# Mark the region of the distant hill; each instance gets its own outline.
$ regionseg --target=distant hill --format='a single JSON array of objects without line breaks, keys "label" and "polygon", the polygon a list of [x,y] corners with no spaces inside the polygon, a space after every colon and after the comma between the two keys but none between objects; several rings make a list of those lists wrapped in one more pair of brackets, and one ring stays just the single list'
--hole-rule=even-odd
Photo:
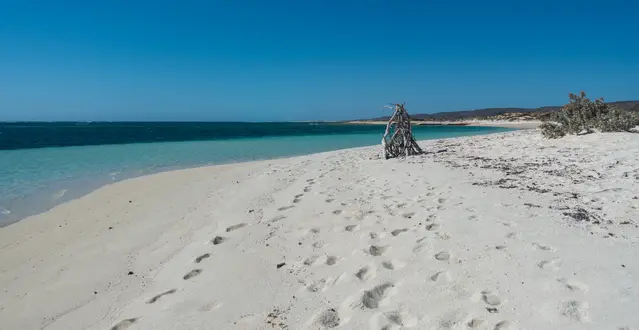
[{"label": "distant hill", "polygon": [[[531,117],[540,118],[546,117],[547,114],[560,110],[563,106],[544,106],[546,107],[532,108],[489,108],[473,110],[442,112],[427,114],[412,114],[411,118],[422,120],[434,120],[438,121],[443,120],[447,121],[468,119],[473,118],[481,118],[492,117],[511,113],[530,114]],[[630,111],[635,111],[639,112],[639,101],[619,101],[617,102],[606,102],[619,108]],[[385,116],[366,120],[375,121],[387,121],[391,116]]]}]

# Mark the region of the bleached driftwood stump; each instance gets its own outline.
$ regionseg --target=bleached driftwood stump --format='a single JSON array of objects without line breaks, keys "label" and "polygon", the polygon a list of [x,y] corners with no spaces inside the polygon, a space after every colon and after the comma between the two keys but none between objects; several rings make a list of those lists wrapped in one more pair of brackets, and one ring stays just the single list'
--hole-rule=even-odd
[{"label": "bleached driftwood stump", "polygon": [[382,141],[383,155],[385,159],[419,154],[423,152],[413,137],[410,118],[405,109],[404,104],[395,104],[393,114],[388,122]]}]

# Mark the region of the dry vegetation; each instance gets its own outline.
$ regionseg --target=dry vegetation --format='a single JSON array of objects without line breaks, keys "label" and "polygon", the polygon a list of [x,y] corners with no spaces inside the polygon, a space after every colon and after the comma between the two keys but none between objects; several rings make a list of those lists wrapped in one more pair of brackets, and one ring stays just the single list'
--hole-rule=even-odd
[{"label": "dry vegetation", "polygon": [[610,104],[606,104],[602,98],[593,101],[586,97],[586,93],[582,91],[579,95],[573,94],[569,94],[570,102],[563,107],[559,112],[554,113],[541,125],[542,133],[546,138],[559,138],[569,134],[588,134],[596,131],[605,132],[620,132],[629,131],[639,124],[639,116],[633,112],[620,109]]}]

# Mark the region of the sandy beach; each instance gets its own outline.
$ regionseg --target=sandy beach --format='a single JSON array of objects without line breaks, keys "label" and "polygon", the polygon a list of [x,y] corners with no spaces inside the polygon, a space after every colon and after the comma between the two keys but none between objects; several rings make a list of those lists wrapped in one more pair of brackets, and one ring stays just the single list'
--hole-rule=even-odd
[{"label": "sandy beach", "polygon": [[380,160],[378,146],[337,151],[293,158],[173,171],[132,179],[109,185],[78,199],[0,229],[0,329],[407,329],[638,329],[639,294],[639,137],[629,133],[592,134],[555,140],[544,140],[536,129],[487,135],[420,142],[427,154],[397,160]]}]

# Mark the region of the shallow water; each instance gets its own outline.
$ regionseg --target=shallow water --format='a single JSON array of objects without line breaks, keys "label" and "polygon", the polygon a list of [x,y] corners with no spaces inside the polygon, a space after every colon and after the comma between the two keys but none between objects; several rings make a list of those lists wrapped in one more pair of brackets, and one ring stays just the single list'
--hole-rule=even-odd
[{"label": "shallow water", "polygon": [[[10,150],[0,150],[0,227],[29,216],[45,211],[63,202],[81,196],[106,184],[137,176],[168,170],[215,164],[220,164],[310,154],[320,152],[379,144],[384,128],[380,126],[360,125],[353,132],[343,131],[343,127],[336,133],[325,127],[311,127],[312,132],[299,131],[295,134],[255,137],[250,138],[240,137],[201,141],[164,142],[37,148]],[[446,126],[430,127],[421,126],[413,129],[417,140],[484,134],[509,131],[503,128]],[[357,131],[366,126],[365,132]]]}]

